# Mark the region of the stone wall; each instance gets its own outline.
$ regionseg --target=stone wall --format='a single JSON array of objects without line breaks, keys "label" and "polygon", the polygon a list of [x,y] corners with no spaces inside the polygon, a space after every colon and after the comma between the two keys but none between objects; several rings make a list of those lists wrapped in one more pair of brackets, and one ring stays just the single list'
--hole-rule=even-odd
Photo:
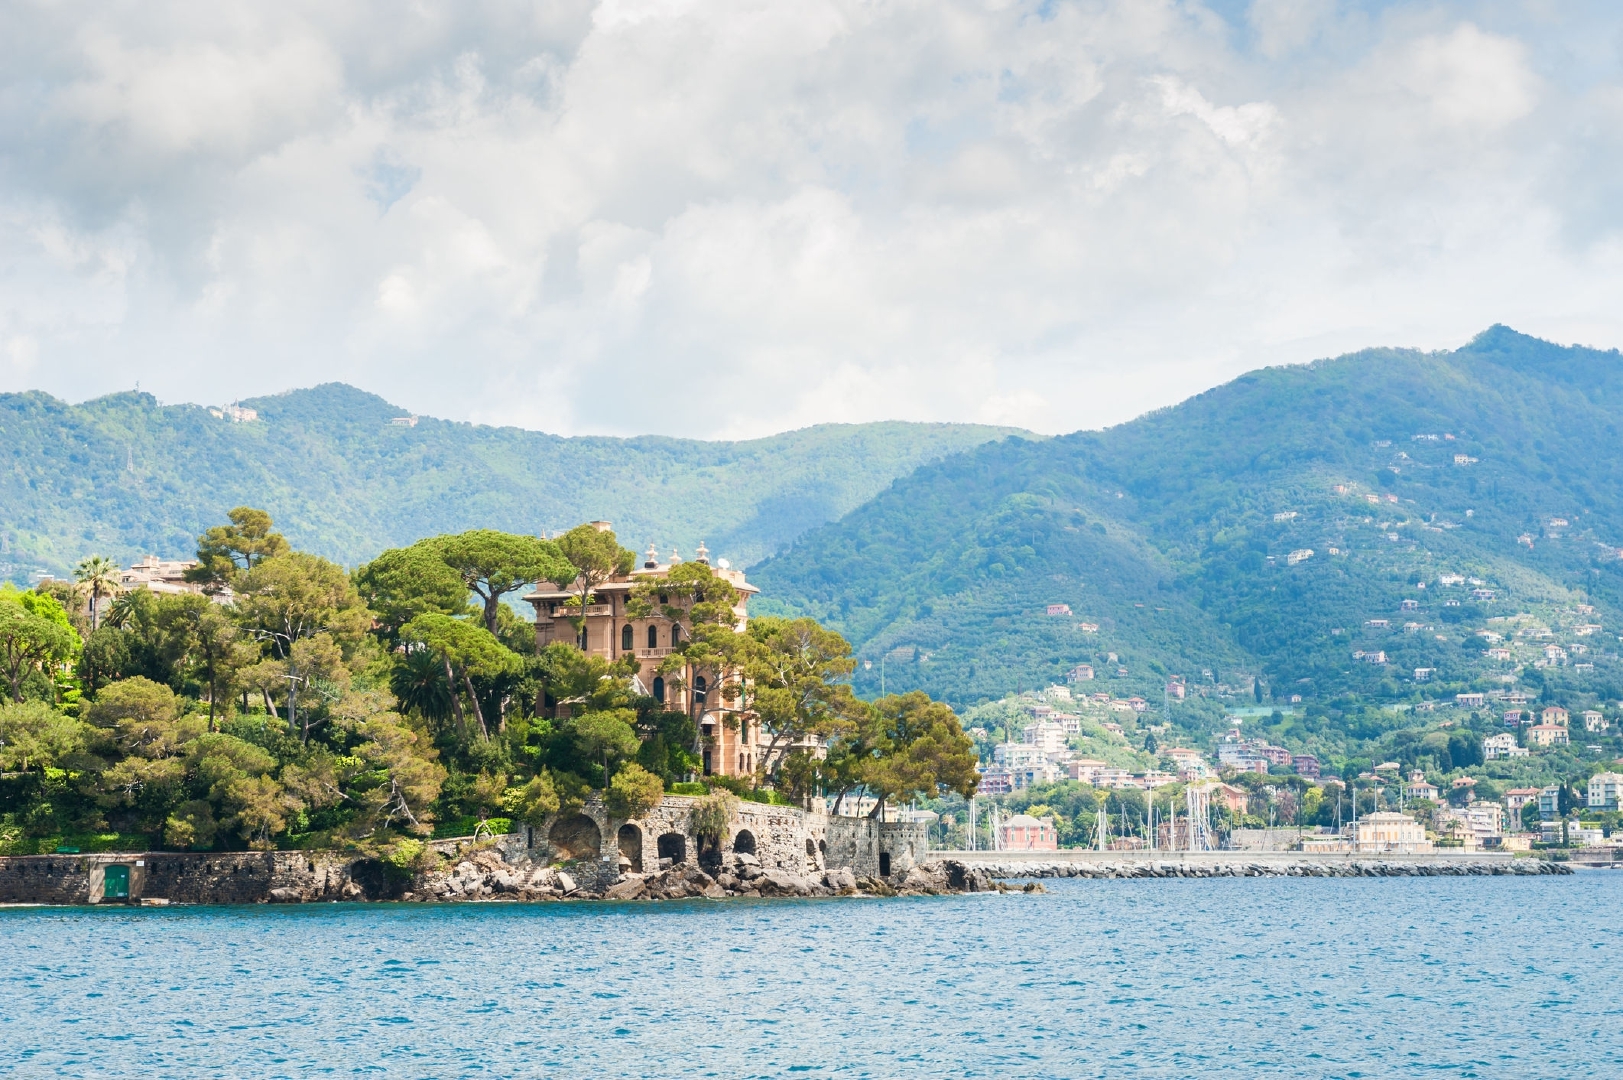
[{"label": "stone wall", "polygon": [[870,877],[903,874],[924,861],[928,850],[928,828],[925,824],[881,822],[872,819],[837,816],[826,819],[827,866],[849,868],[856,874]]},{"label": "stone wall", "polygon": [[375,860],[353,860],[329,853],[277,852],[213,853],[144,852],[85,855],[18,856],[0,858],[0,903],[102,904],[107,866],[129,867],[129,901],[161,900],[179,903],[250,903],[284,899],[387,899],[400,888]]}]

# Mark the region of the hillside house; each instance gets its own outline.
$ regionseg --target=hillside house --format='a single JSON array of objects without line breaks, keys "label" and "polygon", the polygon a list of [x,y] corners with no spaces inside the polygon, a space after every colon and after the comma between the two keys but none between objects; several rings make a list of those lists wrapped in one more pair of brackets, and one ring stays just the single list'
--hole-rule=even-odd
[{"label": "hillside house", "polygon": [[1587,806],[1591,809],[1610,811],[1623,809],[1623,776],[1615,772],[1604,772],[1591,777],[1588,782],[1587,795]]},{"label": "hillside house", "polygon": [[1527,787],[1509,789],[1504,793],[1503,801],[1507,811],[1514,817],[1519,819],[1520,813],[1524,806],[1531,802],[1536,803],[1540,792],[1538,788]]},{"label": "hillside house", "polygon": [[1354,850],[1360,853],[1415,853],[1432,851],[1432,844],[1426,837],[1424,826],[1404,814],[1386,811],[1367,814],[1351,827]]},{"label": "hillside house", "polygon": [[1527,741],[1530,746],[1545,748],[1556,746],[1564,746],[1569,744],[1569,730],[1565,725],[1541,723],[1532,726],[1527,729]]},{"label": "hillside house", "polygon": [[1184,683],[1180,681],[1170,681],[1166,684],[1165,691],[1169,698],[1181,701],[1186,699],[1186,687]]},{"label": "hillside house", "polygon": [[977,795],[1001,795],[1011,793],[1014,789],[1012,771],[1000,765],[982,766],[980,770],[981,778],[977,787]]},{"label": "hillside house", "polygon": [[1439,796],[1438,788],[1426,781],[1422,771],[1416,770],[1411,775],[1409,782],[1404,786],[1403,793],[1405,798],[1411,800],[1425,800],[1436,802]]},{"label": "hillside house", "polygon": [[1046,615],[1050,617],[1069,617],[1072,613],[1071,609],[1068,604],[1060,603],[1055,604],[1048,604],[1046,607]]},{"label": "hillside house", "polygon": [[1559,706],[1552,705],[1543,709],[1541,715],[1542,723],[1547,724],[1559,725],[1565,727],[1569,725],[1569,714],[1567,710]]},{"label": "hillside house", "polygon": [[1609,726],[1609,722],[1601,712],[1593,710],[1586,710],[1582,715],[1584,722],[1585,730],[1589,732],[1605,732]]},{"label": "hillside house", "polygon": [[1070,682],[1093,681],[1095,677],[1094,668],[1089,664],[1077,664],[1067,673],[1067,678]]},{"label": "hillside house", "polygon": [[1287,554],[1287,565],[1294,566],[1299,564],[1313,557],[1315,553],[1314,549],[1308,548],[1293,550]]},{"label": "hillside house", "polygon": [[1456,705],[1465,708],[1476,708],[1485,705],[1485,695],[1479,691],[1456,694]]},{"label": "hillside house", "polygon": [[1364,657],[1365,662],[1372,664],[1379,664],[1384,665],[1387,661],[1387,654],[1382,650],[1366,653]]},{"label": "hillside house", "polygon": [[1413,677],[1415,682],[1427,682],[1432,680],[1436,670],[1435,668],[1426,667],[1424,668],[1415,668]]},{"label": "hillside house", "polygon": [[1104,770],[1109,768],[1108,763],[1094,759],[1076,759],[1066,763],[1065,770],[1067,777],[1071,780],[1097,787],[1102,786],[1099,782],[1100,776]]},{"label": "hillside house", "polygon": [[[670,561],[662,563],[651,546],[642,565],[599,584],[578,617],[578,628],[567,605],[578,593],[578,582],[543,582],[523,599],[534,608],[537,644],[542,648],[555,642],[568,642],[587,654],[613,662],[629,656],[637,662],[636,684],[668,709],[687,713],[698,725],[703,773],[745,777],[771,768],[779,758],[794,750],[818,751],[818,747],[781,746],[772,751],[775,761],[765,760],[773,740],[754,716],[738,714],[720,692],[723,685],[738,678],[735,672],[691,665],[670,681],[657,668],[692,635],[692,623],[686,618],[671,619],[661,610],[635,618],[627,611],[634,587],[663,580],[680,561],[673,551]],[[743,572],[729,567],[724,560],[711,570],[738,592],[736,632],[742,633],[747,625],[747,603],[760,589],[748,583]],[[701,542],[695,559],[708,565],[710,555]],[[601,531],[610,531],[609,522],[592,522]]]},{"label": "hillside house", "polygon": [[1372,629],[1388,629],[1390,626],[1390,620],[1382,618],[1365,620],[1365,627]]},{"label": "hillside house", "polygon": [[1510,649],[1503,647],[1494,647],[1483,651],[1483,655],[1492,660],[1504,662],[1511,660],[1512,654]]},{"label": "hillside house", "polygon": [[1506,732],[1489,736],[1483,739],[1483,750],[1485,760],[1497,760],[1527,755],[1526,748],[1519,746],[1514,734]]},{"label": "hillside house", "polygon": [[1291,757],[1291,765],[1294,771],[1302,777],[1315,780],[1319,779],[1321,774],[1321,765],[1316,756],[1311,754],[1298,754]]},{"label": "hillside house", "polygon": [[1413,599],[1406,599],[1401,601],[1400,606],[1400,610],[1406,612],[1418,611],[1420,606],[1418,601]]},{"label": "hillside house", "polygon": [[119,573],[118,590],[123,591],[145,588],[154,593],[171,595],[182,594],[202,594],[202,585],[185,580],[185,573],[198,565],[197,560],[163,560],[149,554]]},{"label": "hillside house", "polygon": [[1098,632],[1100,626],[1096,623],[1090,622],[1080,622],[1078,625],[1078,630],[1085,633],[1094,634]]},{"label": "hillside house", "polygon": [[1494,590],[1485,588],[1478,588],[1473,590],[1471,595],[1474,600],[1486,602],[1495,600],[1495,594]]}]

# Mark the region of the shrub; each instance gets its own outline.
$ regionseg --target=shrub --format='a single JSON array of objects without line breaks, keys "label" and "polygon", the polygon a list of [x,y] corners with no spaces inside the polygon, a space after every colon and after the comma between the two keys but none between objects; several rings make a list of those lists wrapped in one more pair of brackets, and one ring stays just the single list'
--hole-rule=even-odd
[{"label": "shrub", "polygon": [[694,803],[690,816],[690,829],[694,836],[718,839],[726,835],[730,823],[736,812],[737,797],[728,792],[716,792]]},{"label": "shrub", "polygon": [[604,802],[612,816],[624,819],[638,818],[659,805],[664,793],[661,779],[633,762],[622,767],[614,776],[609,785]]},{"label": "shrub", "polygon": [[697,782],[677,782],[670,786],[671,793],[677,795],[702,797],[710,794],[710,789],[705,784]]}]

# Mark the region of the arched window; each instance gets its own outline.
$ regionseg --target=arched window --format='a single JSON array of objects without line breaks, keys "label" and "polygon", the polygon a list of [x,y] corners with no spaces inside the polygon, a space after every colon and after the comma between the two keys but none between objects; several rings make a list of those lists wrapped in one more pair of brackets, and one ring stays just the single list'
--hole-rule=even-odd
[{"label": "arched window", "polygon": [[582,625],[578,635],[578,646],[583,651],[587,651],[589,648],[588,626]]},{"label": "arched window", "polygon": [[647,649],[654,649],[658,647],[658,634],[656,626],[650,625],[647,629]]},{"label": "arched window", "polygon": [[694,682],[694,698],[696,703],[701,705],[705,703],[706,699],[707,683],[706,677],[702,675],[696,675]]},{"label": "arched window", "polygon": [[665,698],[665,682],[662,676],[655,676],[653,680],[652,693],[653,697],[658,701],[663,702]]},{"label": "arched window", "polygon": [[671,644],[674,649],[680,642],[682,637],[682,629],[680,624],[673,624],[671,630]]},{"label": "arched window", "polygon": [[633,650],[634,639],[633,634],[633,628],[629,625],[622,627],[621,638],[621,650],[624,652],[629,652]]}]

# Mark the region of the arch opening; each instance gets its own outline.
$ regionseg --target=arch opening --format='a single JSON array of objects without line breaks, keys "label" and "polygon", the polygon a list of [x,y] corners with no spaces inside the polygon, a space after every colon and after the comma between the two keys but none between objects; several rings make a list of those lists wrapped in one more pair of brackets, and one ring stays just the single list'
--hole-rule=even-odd
[{"label": "arch opening", "polygon": [[738,832],[733,841],[733,849],[736,853],[754,855],[756,854],[756,839],[750,830],[744,829]]},{"label": "arch opening", "polygon": [[669,832],[657,837],[657,857],[662,861],[669,859],[672,866],[685,862],[687,854],[687,838],[682,833]]},{"label": "arch opening", "polygon": [[595,858],[601,854],[602,834],[596,822],[585,814],[576,814],[560,819],[549,830],[548,838],[551,845],[566,859]]},{"label": "arch opening", "polygon": [[629,652],[633,650],[634,644],[633,628],[629,625],[622,627],[621,638],[621,650],[624,652]]},{"label": "arch opening", "polygon": [[636,825],[628,823],[620,827],[617,838],[622,864],[633,873],[641,873],[643,869],[642,862],[642,830]]}]

